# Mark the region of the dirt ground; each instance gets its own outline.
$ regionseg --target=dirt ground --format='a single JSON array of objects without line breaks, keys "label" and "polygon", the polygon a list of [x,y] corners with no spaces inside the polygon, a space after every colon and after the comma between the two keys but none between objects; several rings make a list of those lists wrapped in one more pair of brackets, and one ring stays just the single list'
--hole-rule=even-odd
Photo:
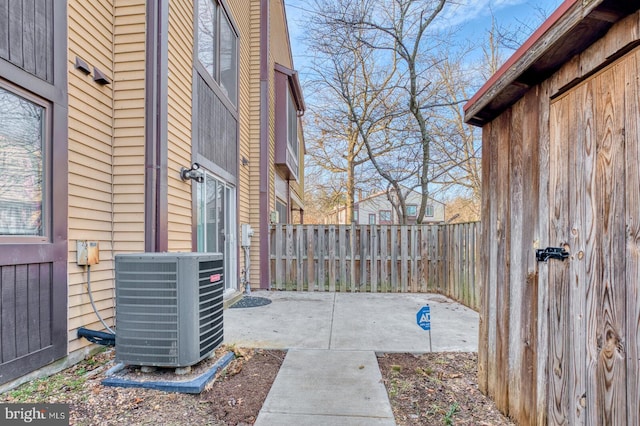
[{"label": "dirt ground", "polygon": [[388,354],[377,357],[397,425],[486,425],[497,426],[514,424],[497,410],[494,403],[479,391],[477,383],[477,354],[471,353],[449,352],[451,353],[430,353],[418,355],[406,354]]},{"label": "dirt ground", "polygon": [[[108,368],[113,366],[113,350],[102,352],[54,376],[25,384],[0,396],[0,403],[29,402],[68,403],[70,407],[70,425],[250,425],[254,423],[285,356],[285,352],[231,348],[237,356],[220,375],[199,395],[182,394],[135,388],[120,388],[103,386],[101,382]],[[384,380],[398,425],[508,425],[512,424],[497,411],[493,403],[478,391],[476,379],[476,355],[467,353],[447,353],[415,356],[407,354],[388,354],[378,358]],[[218,353],[223,353],[230,348],[221,348]]]}]

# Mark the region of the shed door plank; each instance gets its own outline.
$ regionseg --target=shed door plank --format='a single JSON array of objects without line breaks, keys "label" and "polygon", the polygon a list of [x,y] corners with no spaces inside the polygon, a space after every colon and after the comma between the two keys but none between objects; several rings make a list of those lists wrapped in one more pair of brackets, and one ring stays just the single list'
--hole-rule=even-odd
[{"label": "shed door plank", "polygon": [[[583,86],[568,95],[569,105],[569,137],[574,136],[574,141],[566,140],[562,143],[569,149],[569,172],[568,183],[570,188],[569,195],[569,251],[572,255],[569,264],[569,316],[567,325],[571,339],[570,343],[574,350],[570,352],[570,369],[568,373],[568,395],[570,407],[575,407],[568,411],[570,424],[585,424],[586,394],[586,326],[588,317],[586,315],[586,270],[593,257],[594,240],[595,236],[593,203],[594,189],[592,182],[594,177],[593,168],[595,150],[593,132],[593,101],[589,87]],[[584,256],[587,252],[591,256]]]},{"label": "shed door plank", "polygon": [[510,212],[509,203],[509,166],[510,162],[509,153],[511,112],[505,112],[497,120],[499,137],[498,141],[499,158],[496,173],[498,184],[496,188],[498,192],[496,199],[496,240],[498,244],[496,256],[497,273],[496,314],[497,325],[496,330],[496,383],[498,391],[495,397],[496,405],[504,411],[508,410],[508,396],[509,392],[508,383],[509,343],[509,315],[510,295],[509,291],[510,263]]},{"label": "shed door plank", "polygon": [[523,176],[523,130],[524,102],[520,101],[513,106],[512,111],[509,161],[510,165],[510,175],[509,202],[511,210],[510,219],[510,243],[509,298],[511,306],[509,310],[509,389],[514,390],[509,392],[509,412],[516,416],[519,423],[524,424],[521,419],[522,413],[520,409],[522,404],[523,384],[522,367],[523,341],[522,334],[523,316],[527,315],[526,305],[523,301],[524,272],[523,263],[523,243],[522,238],[524,205],[523,200],[524,183]]},{"label": "shed door plank", "polygon": [[[485,229],[487,230],[485,240],[489,248],[488,253],[488,258],[486,263],[488,272],[486,282],[487,289],[486,293],[487,329],[487,357],[486,362],[487,392],[492,397],[496,391],[496,371],[497,367],[496,362],[497,344],[496,340],[497,318],[496,308],[497,304],[497,270],[499,267],[497,259],[498,254],[497,245],[497,197],[491,197],[488,208],[490,220]],[[486,179],[490,188],[497,188],[498,181],[497,176],[498,160],[499,156],[498,144],[492,142],[497,141],[499,124],[493,122],[490,129],[489,142],[483,146],[489,146],[489,152],[483,152],[483,158],[486,153],[490,163],[488,180]]]},{"label": "shed door plank", "polygon": [[600,424],[626,424],[626,396],[625,363],[623,340],[625,333],[624,321],[625,317],[625,239],[619,237],[626,234],[623,213],[625,208],[624,191],[624,97],[624,77],[619,64],[599,75],[596,81],[598,93],[596,100],[596,109],[598,113],[597,140],[597,170],[596,183],[597,187],[598,215],[602,221],[600,231],[602,241],[600,255],[600,260],[602,267],[602,278],[599,301],[601,310],[598,333],[599,346],[601,350],[598,360],[598,408]]},{"label": "shed door plank", "polygon": [[597,351],[596,333],[598,318],[597,294],[599,277],[598,268],[598,239],[596,175],[596,118],[594,85],[592,81],[582,86],[576,94],[577,110],[581,112],[576,128],[579,137],[573,150],[576,156],[582,154],[582,161],[572,183],[577,197],[572,203],[580,206],[574,213],[573,227],[577,230],[571,234],[577,239],[574,243],[572,264],[577,265],[573,272],[575,281],[572,286],[572,304],[575,308],[582,307],[583,310],[574,314],[573,323],[574,333],[581,332],[576,337],[579,350],[574,351],[574,366],[576,386],[572,397],[576,407],[574,419],[588,422],[596,420],[594,415],[589,420],[589,414],[596,409],[596,379]]},{"label": "shed door plank", "polygon": [[522,165],[523,193],[523,205],[522,234],[520,250],[526,255],[523,261],[522,291],[521,320],[522,357],[521,372],[522,395],[520,399],[519,418],[521,424],[534,424],[538,389],[536,380],[537,372],[536,352],[539,346],[536,327],[538,320],[538,277],[537,270],[538,266],[534,254],[533,242],[537,239],[536,232],[538,223],[541,219],[538,200],[540,195],[539,176],[539,140],[540,98],[537,92],[531,91],[524,98],[523,132]]},{"label": "shed door plank", "polygon": [[638,424],[640,420],[640,297],[639,289],[640,281],[640,190],[640,168],[638,163],[640,159],[640,94],[640,82],[638,78],[640,53],[636,52],[626,63],[625,76],[625,138],[627,142],[625,146],[626,152],[626,216],[627,232],[626,245],[627,249],[626,258],[626,288],[627,292],[626,299],[627,307],[626,314],[627,334],[626,338],[627,368],[627,424]]},{"label": "shed door plank", "polygon": [[[491,197],[487,196],[482,197],[482,214],[485,219],[481,223],[481,247],[486,248],[480,252],[480,261],[484,266],[482,269],[480,300],[478,361],[478,384],[481,391],[486,394],[488,393],[487,383],[488,353],[492,342],[489,341],[489,310],[490,294],[489,290],[493,287],[490,280],[490,271],[493,270],[492,265],[489,264],[492,247],[490,234],[491,230],[492,216],[490,216]],[[482,177],[483,193],[488,194],[490,189],[491,163],[491,147],[490,140],[492,124],[488,123],[484,128],[482,134],[483,141],[482,146]],[[429,229],[429,237],[432,238],[431,228]],[[431,256],[429,266],[434,262]],[[433,274],[429,274],[428,278],[430,281]],[[429,289],[434,288],[431,285]]]},{"label": "shed door plank", "polygon": [[[549,373],[549,412],[548,416],[550,424],[567,424],[568,414],[568,394],[567,390],[569,365],[568,302],[568,262],[561,262],[552,260],[542,267],[549,271]],[[551,105],[550,114],[550,127],[551,141],[550,145],[549,182],[550,199],[549,220],[549,242],[543,244],[543,249],[546,245],[563,247],[568,240],[566,236],[568,212],[567,174],[568,152],[563,143],[569,139],[567,125],[570,102],[568,97],[564,97]]]},{"label": "shed door plank", "polygon": [[[550,363],[549,338],[549,314],[550,310],[549,299],[549,276],[547,267],[536,262],[536,269],[538,276],[537,316],[536,333],[536,424],[542,425],[548,423],[548,371]],[[550,215],[543,212],[550,212],[551,203],[549,187],[550,177],[548,171],[550,167],[550,107],[547,101],[550,94],[550,81],[543,82],[535,94],[540,100],[539,136],[537,153],[539,161],[537,165],[539,171],[537,183],[540,190],[538,199],[538,223],[536,227],[536,236],[534,240],[534,248],[541,248],[541,244],[548,240],[550,227]]]}]

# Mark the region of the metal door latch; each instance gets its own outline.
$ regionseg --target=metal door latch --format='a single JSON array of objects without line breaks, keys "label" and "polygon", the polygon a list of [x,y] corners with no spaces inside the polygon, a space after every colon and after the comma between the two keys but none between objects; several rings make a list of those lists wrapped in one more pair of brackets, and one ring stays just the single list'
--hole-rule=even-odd
[{"label": "metal door latch", "polygon": [[550,259],[555,259],[563,261],[569,257],[569,253],[563,248],[555,247],[548,247],[545,249],[540,249],[536,250],[536,258],[538,262],[546,262]]}]

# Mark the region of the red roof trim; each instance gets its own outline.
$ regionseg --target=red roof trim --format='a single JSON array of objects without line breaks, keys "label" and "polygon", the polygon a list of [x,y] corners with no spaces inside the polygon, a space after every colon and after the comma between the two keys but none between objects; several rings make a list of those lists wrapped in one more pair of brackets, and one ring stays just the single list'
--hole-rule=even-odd
[{"label": "red roof trim", "polygon": [[511,67],[524,56],[524,55],[551,27],[557,23],[560,19],[570,8],[580,0],[565,0],[553,13],[498,70],[478,91],[465,105],[463,108],[465,112],[471,108],[507,71]]}]

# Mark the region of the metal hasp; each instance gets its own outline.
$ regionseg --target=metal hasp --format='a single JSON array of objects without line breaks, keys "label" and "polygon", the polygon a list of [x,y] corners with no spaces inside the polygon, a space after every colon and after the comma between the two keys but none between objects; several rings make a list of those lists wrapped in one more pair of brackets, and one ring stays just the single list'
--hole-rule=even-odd
[{"label": "metal hasp", "polygon": [[548,247],[545,249],[540,249],[536,250],[536,258],[538,262],[546,262],[550,259],[555,259],[563,261],[569,257],[569,253],[563,248],[555,247]]}]

